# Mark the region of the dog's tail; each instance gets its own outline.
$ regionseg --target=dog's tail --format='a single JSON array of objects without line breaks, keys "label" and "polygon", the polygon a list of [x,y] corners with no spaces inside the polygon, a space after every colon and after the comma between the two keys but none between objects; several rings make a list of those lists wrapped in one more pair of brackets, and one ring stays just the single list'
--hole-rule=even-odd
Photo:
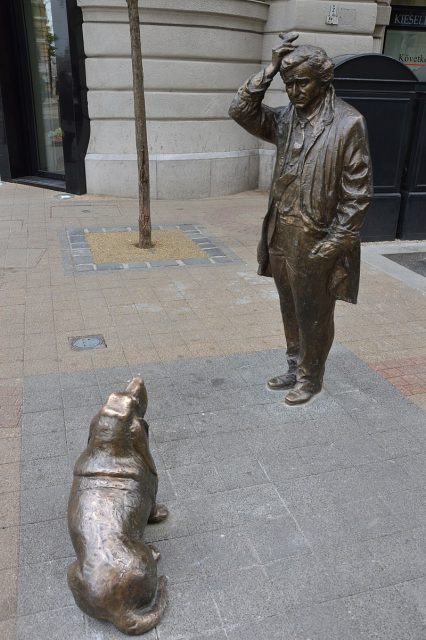
[{"label": "dog's tail", "polygon": [[168,602],[167,591],[167,580],[165,576],[161,576],[158,581],[158,587],[155,601],[151,609],[142,613],[135,610],[128,610],[125,614],[120,615],[118,619],[112,621],[119,630],[129,635],[142,635],[158,625],[163,615]]}]

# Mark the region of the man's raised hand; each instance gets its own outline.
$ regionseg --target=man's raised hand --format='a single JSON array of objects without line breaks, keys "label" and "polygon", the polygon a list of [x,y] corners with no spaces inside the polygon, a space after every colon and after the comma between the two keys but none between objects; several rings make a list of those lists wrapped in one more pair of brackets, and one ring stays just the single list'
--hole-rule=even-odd
[{"label": "man's raised hand", "polygon": [[299,34],[297,32],[282,32],[278,34],[282,41],[279,45],[272,50],[272,59],[270,64],[266,69],[266,75],[272,79],[279,71],[283,57],[294,50],[296,46],[291,43],[299,37]]}]

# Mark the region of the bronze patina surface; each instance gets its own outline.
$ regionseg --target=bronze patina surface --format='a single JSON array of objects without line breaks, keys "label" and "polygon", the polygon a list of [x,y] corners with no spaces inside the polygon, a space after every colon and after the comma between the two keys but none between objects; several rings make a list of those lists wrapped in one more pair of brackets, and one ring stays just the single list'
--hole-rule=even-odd
[{"label": "bronze patina surface", "polygon": [[[262,71],[249,78],[239,90],[230,107],[230,116],[253,135],[277,146],[277,157],[267,212],[258,249],[259,274],[273,277],[278,291],[287,345],[288,371],[270,380],[268,384],[271,389],[289,389],[285,403],[292,405],[304,403],[321,390],[326,360],[334,338],[334,310],[336,298],[356,304],[359,284],[360,266],[360,241],[359,234],[372,193],[372,173],[366,126],[363,116],[350,105],[336,97],[333,86],[333,64],[323,49],[307,45],[294,45],[298,33],[279,34],[283,42],[273,50],[271,63]],[[262,103],[265,94],[277,72],[281,74],[290,102],[289,106],[273,108]]]},{"label": "bronze patina surface", "polygon": [[158,480],[156,468],[149,449],[147,424],[144,419],[147,403],[147,394],[142,378],[133,378],[125,392],[112,393],[106,403],[91,421],[88,445],[75,464],[74,478],[69,501],[68,516],[69,531],[77,558],[68,568],[68,583],[77,604],[88,615],[112,622],[120,631],[132,635],[142,634],[158,625],[167,603],[166,578],[161,576],[158,580],[156,562],[160,554],[141,540],[147,522],[158,522],[167,516],[167,508],[156,504]]}]

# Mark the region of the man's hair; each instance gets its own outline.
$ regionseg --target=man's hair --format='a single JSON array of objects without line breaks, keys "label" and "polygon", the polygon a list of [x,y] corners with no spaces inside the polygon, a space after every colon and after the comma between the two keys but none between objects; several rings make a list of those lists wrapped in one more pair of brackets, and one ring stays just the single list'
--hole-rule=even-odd
[{"label": "man's hair", "polygon": [[332,61],[328,56],[325,51],[321,48],[310,45],[300,45],[284,57],[281,64],[280,73],[285,82],[285,75],[290,71],[294,70],[296,67],[305,62],[309,65],[316,78],[317,78],[325,88],[332,82],[334,75],[334,66]]}]

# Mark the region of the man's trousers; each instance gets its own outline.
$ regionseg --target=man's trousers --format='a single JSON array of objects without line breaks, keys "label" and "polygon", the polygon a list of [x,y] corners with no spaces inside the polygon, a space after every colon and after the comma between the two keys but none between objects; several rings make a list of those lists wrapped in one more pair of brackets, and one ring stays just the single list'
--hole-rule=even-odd
[{"label": "man's trousers", "polygon": [[330,293],[328,287],[335,262],[334,258],[309,257],[311,249],[326,235],[288,224],[280,227],[273,236],[270,248],[270,259],[272,274],[278,291],[287,345],[287,355],[290,366],[297,359],[297,382],[302,383],[315,392],[321,388],[326,360],[334,338],[334,320],[335,298]]}]

